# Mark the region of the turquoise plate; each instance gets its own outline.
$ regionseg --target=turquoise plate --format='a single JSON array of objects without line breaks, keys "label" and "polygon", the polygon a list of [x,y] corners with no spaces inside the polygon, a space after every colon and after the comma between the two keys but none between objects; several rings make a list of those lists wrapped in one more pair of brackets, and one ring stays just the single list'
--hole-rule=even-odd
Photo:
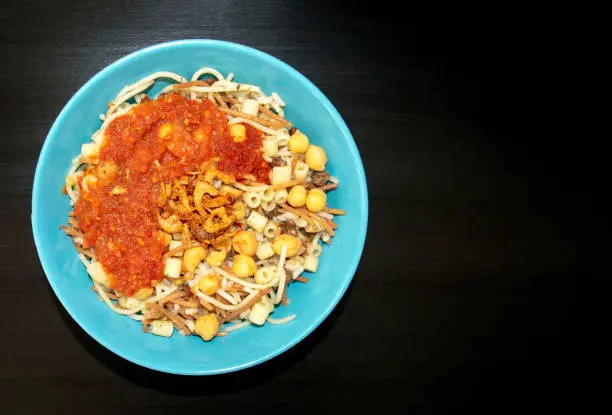
[{"label": "turquoise plate", "polygon": [[[261,51],[233,43],[210,40],[184,40],[160,44],[140,50],[116,61],[97,74],[77,91],[60,113],[49,132],[39,157],[33,186],[31,219],[35,242],[44,271],[57,297],[74,320],[90,335],[109,350],[134,363],[156,370],[175,374],[202,375],[230,372],[253,366],[276,356],[296,344],[316,328],[331,312],[347,289],[359,263],[366,235],[368,212],[368,197],[364,169],[354,141],[343,119],[322,92],[300,73],[281,61]],[[272,316],[277,319],[295,313],[298,317],[288,324],[246,328],[206,343],[196,336],[184,337],[175,333],[170,339],[143,333],[140,323],[114,313],[91,292],[91,282],[70,240],[58,227],[66,223],[70,207],[68,198],[61,193],[65,175],[72,159],[80,153],[80,148],[100,126],[99,114],[106,110],[108,104],[124,86],[156,71],[172,71],[188,77],[201,66],[212,66],[225,74],[233,71],[238,81],[259,85],[267,95],[276,91],[287,103],[286,117],[308,135],[313,143],[323,146],[328,154],[328,170],[341,181],[339,189],[330,193],[328,199],[329,206],[345,209],[349,214],[336,218],[339,228],[332,244],[323,252],[318,272],[312,275],[308,284],[294,284],[289,287],[290,304],[275,311]]]}]

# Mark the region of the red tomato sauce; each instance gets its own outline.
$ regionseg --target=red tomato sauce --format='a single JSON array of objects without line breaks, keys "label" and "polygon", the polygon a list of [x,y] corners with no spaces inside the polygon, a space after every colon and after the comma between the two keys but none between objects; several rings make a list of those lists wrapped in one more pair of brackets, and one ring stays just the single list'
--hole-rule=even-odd
[{"label": "red tomato sauce", "polygon": [[228,135],[212,142],[212,148],[214,153],[226,155],[216,164],[218,168],[228,173],[231,173],[239,177],[243,176],[245,171],[255,176],[259,182],[268,183],[268,176],[270,169],[269,165],[263,158],[262,149],[262,135],[260,131],[249,125],[245,124],[247,136],[245,142],[236,142]]},{"label": "red tomato sauce", "polygon": [[79,183],[81,195],[74,207],[74,214],[85,236],[83,246],[94,248],[97,258],[110,276],[111,288],[125,295],[131,295],[139,289],[153,285],[162,278],[163,265],[161,259],[165,246],[158,224],[159,209],[157,205],[161,183],[170,181],[192,171],[198,171],[203,163],[214,157],[218,158],[217,167],[240,178],[250,174],[267,184],[269,167],[261,155],[261,133],[247,125],[247,140],[237,144],[229,135],[225,115],[210,101],[191,100],[177,94],[171,94],[154,100],[148,100],[136,105],[127,113],[116,118],[107,127],[100,150],[99,163],[89,168]]}]

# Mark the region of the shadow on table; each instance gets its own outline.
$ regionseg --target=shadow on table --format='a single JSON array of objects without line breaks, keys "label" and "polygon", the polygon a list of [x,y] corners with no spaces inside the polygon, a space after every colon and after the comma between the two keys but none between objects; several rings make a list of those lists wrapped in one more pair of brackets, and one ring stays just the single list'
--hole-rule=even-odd
[{"label": "shadow on table", "polygon": [[326,337],[338,318],[343,313],[344,308],[352,293],[352,283],[343,297],[329,316],[309,335],[299,343],[280,355],[256,366],[236,372],[212,376],[183,376],[154,371],[140,366],[119,357],[102,346],[79,327],[76,323],[67,313],[49,288],[60,314],[74,336],[92,356],[109,369],[126,379],[143,387],[174,395],[191,396],[214,395],[227,393],[261,384],[262,380],[266,381],[287,372],[298,362],[302,360],[316,348]]}]

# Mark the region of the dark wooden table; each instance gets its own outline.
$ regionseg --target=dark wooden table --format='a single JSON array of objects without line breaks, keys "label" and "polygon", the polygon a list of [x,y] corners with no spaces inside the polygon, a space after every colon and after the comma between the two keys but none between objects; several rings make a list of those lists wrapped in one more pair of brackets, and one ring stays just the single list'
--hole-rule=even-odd
[{"label": "dark wooden table", "polygon": [[[120,4],[99,0],[74,2],[4,2],[0,14],[0,244],[0,413],[163,413],[200,411],[311,413],[378,411],[405,408],[422,413],[450,412],[460,408],[492,414],[565,406],[585,379],[572,376],[595,352],[578,355],[578,343],[587,340],[577,334],[577,312],[590,271],[578,260],[589,244],[585,230],[599,226],[590,185],[581,180],[576,169],[580,140],[569,143],[552,134],[541,109],[546,106],[541,55],[529,47],[515,21],[504,23],[494,16],[466,22],[456,16],[446,19],[415,11],[407,13],[370,3],[311,1],[229,2],[133,1]],[[229,375],[197,378],[172,376],[150,371],[125,361],[98,345],[71,320],[53,295],[40,266],[32,240],[30,222],[31,185],[38,153],[52,122],[72,94],[95,73],[118,58],[147,45],[180,38],[217,38],[254,46],[287,62],[315,82],[337,107],[351,129],[361,153],[369,182],[371,214],[365,251],[353,283],[342,302],[322,326],[294,349],[256,368]]]}]

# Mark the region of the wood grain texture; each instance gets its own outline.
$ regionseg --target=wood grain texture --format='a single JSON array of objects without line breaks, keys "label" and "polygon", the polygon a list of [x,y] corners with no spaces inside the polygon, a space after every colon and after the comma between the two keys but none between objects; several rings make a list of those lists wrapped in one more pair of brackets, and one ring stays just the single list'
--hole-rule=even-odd
[{"label": "wood grain texture", "polygon": [[[0,10],[0,227],[6,236],[0,239],[0,311],[11,323],[2,326],[0,349],[0,413],[167,413],[211,410],[298,413],[356,412],[370,405],[378,411],[408,409],[426,414],[462,409],[486,413],[510,413],[565,404],[577,380],[568,374],[577,368],[576,311],[584,294],[581,282],[592,273],[578,259],[585,250],[586,229],[597,226],[600,217],[591,212],[592,192],[566,165],[579,154],[549,133],[537,120],[539,91],[524,72],[524,61],[533,62],[524,42],[493,18],[477,26],[453,19],[441,20],[415,10],[409,14],[363,2],[290,1],[249,2],[245,1],[191,2],[165,0],[113,2],[99,0],[67,1],[9,1]],[[122,360],[99,346],[72,321],[53,295],[41,269],[32,240],[29,215],[31,186],[38,152],[55,117],[76,89],[109,63],[147,45],[180,38],[216,38],[254,46],[289,63],[318,85],[346,119],[363,157],[370,191],[371,215],[365,252],[353,284],[338,307],[319,329],[292,350],[251,370],[212,378],[186,378],[155,373]],[[568,220],[578,214],[581,223]]]}]

